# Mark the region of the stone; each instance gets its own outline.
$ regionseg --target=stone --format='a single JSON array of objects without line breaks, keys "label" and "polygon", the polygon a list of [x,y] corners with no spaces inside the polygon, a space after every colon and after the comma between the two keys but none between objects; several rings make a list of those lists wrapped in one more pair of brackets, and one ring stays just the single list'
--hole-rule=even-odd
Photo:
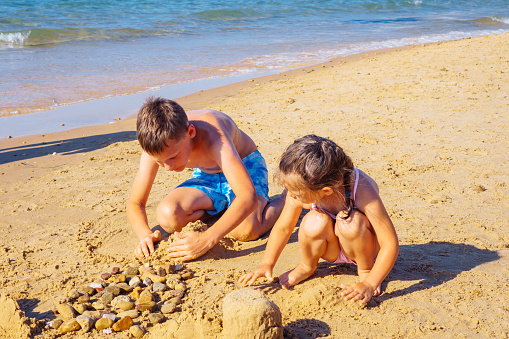
[{"label": "stone", "polygon": [[112,275],[107,281],[111,283],[119,283],[126,282],[126,276],[123,274],[115,274],[117,275]]},{"label": "stone", "polygon": [[111,276],[111,274],[109,273],[103,273],[100,275],[101,279],[106,280],[110,278]]},{"label": "stone", "polygon": [[188,272],[182,273],[181,278],[182,276],[182,280],[187,280],[193,278],[194,276],[193,272],[189,271]]},{"label": "stone", "polygon": [[135,276],[131,278],[129,282],[129,287],[130,285],[133,289],[142,285],[142,281],[140,277],[136,276]]},{"label": "stone", "polygon": [[140,275],[144,275],[146,273],[155,273],[155,272],[151,267],[147,266],[141,266],[138,268],[139,272]]},{"label": "stone", "polygon": [[114,296],[118,296],[121,292],[121,290],[118,286],[114,285],[110,285],[104,288],[106,292],[111,292]]},{"label": "stone", "polygon": [[106,291],[102,294],[101,299],[101,301],[105,304],[106,304],[110,303],[113,299],[114,298],[114,294],[110,292]]},{"label": "stone", "polygon": [[50,327],[54,329],[58,329],[62,324],[64,321],[61,319],[56,319],[51,322]]},{"label": "stone", "polygon": [[184,296],[185,292],[182,290],[179,289],[171,291],[171,295],[174,297],[182,298]]},{"label": "stone", "polygon": [[144,303],[136,304],[135,309],[140,311],[143,312],[149,310],[147,311],[152,311],[156,308],[157,304],[156,303],[152,301],[153,302],[148,302]]},{"label": "stone", "polygon": [[111,274],[115,275],[119,273],[120,271],[120,267],[115,266],[115,267],[112,268],[111,273]]},{"label": "stone", "polygon": [[180,283],[175,286],[175,290],[179,290],[186,291],[187,287],[184,283]]},{"label": "stone", "polygon": [[122,301],[117,303],[117,307],[123,311],[125,311],[132,310],[135,306],[134,302],[129,301],[125,302],[126,301]]},{"label": "stone", "polygon": [[81,315],[77,317],[76,320],[79,324],[81,328],[84,332],[88,332],[94,325],[94,320],[91,318],[85,315]]},{"label": "stone", "polygon": [[167,272],[167,269],[165,267],[159,266],[155,268],[155,274],[159,276],[165,276]]},{"label": "stone", "polygon": [[132,287],[128,284],[124,282],[122,283],[120,283],[116,284],[116,288],[117,287],[122,291],[127,292],[131,292],[133,289],[133,287]]},{"label": "stone", "polygon": [[116,297],[111,301],[111,306],[114,307],[118,307],[118,304],[121,302],[131,302],[131,300],[129,296],[125,295],[121,295]]},{"label": "stone", "polygon": [[162,322],[164,319],[164,315],[159,313],[150,313],[148,316],[149,321],[153,324],[157,324]]},{"label": "stone", "polygon": [[153,282],[152,281],[150,278],[146,277],[143,280],[143,285],[147,286],[147,287],[151,286]]},{"label": "stone", "polygon": [[131,293],[132,294],[129,294],[130,297],[136,300],[140,297],[140,295],[143,291],[143,289],[142,288],[138,286],[139,287],[135,287]]},{"label": "stone", "polygon": [[127,266],[123,272],[123,274],[129,277],[130,276],[135,276],[139,274],[139,271],[137,267],[129,266],[128,267]]},{"label": "stone", "polygon": [[76,299],[80,297],[80,293],[76,290],[72,290],[67,293],[67,296],[72,299]]},{"label": "stone", "polygon": [[97,310],[103,310],[107,308],[107,305],[103,302],[97,301],[93,303],[92,302],[92,307]]},{"label": "stone", "polygon": [[167,286],[165,284],[157,282],[155,282],[152,288],[154,292],[164,292],[167,288]]},{"label": "stone", "polygon": [[63,318],[68,319],[73,319],[75,316],[75,311],[73,307],[71,305],[67,304],[63,303],[65,304],[58,304],[57,306],[57,310],[58,312]]},{"label": "stone", "polygon": [[58,329],[59,333],[63,334],[71,332],[80,330],[80,325],[76,319],[71,319],[63,322]]},{"label": "stone", "polygon": [[88,286],[84,286],[80,287],[78,291],[83,294],[92,295],[93,295],[97,292],[96,291],[93,287],[86,285]]},{"label": "stone", "polygon": [[178,297],[174,297],[172,298],[168,301],[177,305],[181,304],[182,303],[182,299]]},{"label": "stone", "polygon": [[261,291],[250,288],[243,288],[229,293],[223,300],[223,334],[224,338],[258,338],[271,339],[275,338],[282,339],[283,335],[282,317],[279,308]]},{"label": "stone", "polygon": [[161,308],[161,312],[164,314],[166,314],[173,313],[175,310],[177,306],[176,304],[169,302],[165,302]]},{"label": "stone", "polygon": [[159,276],[155,274],[150,272],[147,272],[142,275],[142,279],[149,278],[152,282],[156,282],[165,283],[166,281],[166,277],[162,276]]},{"label": "stone", "polygon": [[151,292],[147,290],[145,290],[141,292],[136,302],[136,304],[138,304],[150,302],[154,301],[154,298]]},{"label": "stone", "polygon": [[90,297],[89,294],[85,294],[81,296],[77,299],[78,304],[79,303],[88,303],[90,301]]},{"label": "stone", "polygon": [[95,322],[95,328],[99,331],[109,328],[113,325],[114,321],[113,319],[102,317],[104,318],[101,318]]},{"label": "stone", "polygon": [[146,333],[144,329],[141,327],[137,325],[134,325],[130,327],[129,331],[133,337],[134,336],[136,338],[142,338],[145,334]]},{"label": "stone", "polygon": [[128,330],[133,324],[133,320],[128,316],[125,316],[118,321],[112,325],[112,329],[117,332]]},{"label": "stone", "polygon": [[78,314],[82,314],[86,311],[87,307],[87,304],[75,304],[73,307]]},{"label": "stone", "polygon": [[132,319],[135,319],[139,317],[140,315],[139,311],[137,310],[132,309],[132,310],[125,311],[117,314],[117,317],[122,318],[128,316]]}]

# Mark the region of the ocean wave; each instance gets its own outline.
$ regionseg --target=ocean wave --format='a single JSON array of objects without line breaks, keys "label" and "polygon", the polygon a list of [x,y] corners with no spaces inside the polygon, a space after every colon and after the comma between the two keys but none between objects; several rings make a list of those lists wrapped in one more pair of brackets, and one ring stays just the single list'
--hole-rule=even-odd
[{"label": "ocean wave", "polygon": [[212,10],[207,10],[194,13],[190,16],[213,21],[229,21],[250,19],[259,19],[265,17],[265,16],[258,12],[253,10],[237,10],[217,9]]},{"label": "ocean wave", "polygon": [[5,44],[13,46],[18,45],[23,45],[24,41],[28,38],[31,32],[30,29],[29,31],[13,32],[0,33],[0,44]]},{"label": "ocean wave", "polygon": [[471,20],[471,22],[477,25],[488,26],[500,26],[509,24],[509,17],[503,16],[492,16],[490,17],[484,17],[477,19]]}]

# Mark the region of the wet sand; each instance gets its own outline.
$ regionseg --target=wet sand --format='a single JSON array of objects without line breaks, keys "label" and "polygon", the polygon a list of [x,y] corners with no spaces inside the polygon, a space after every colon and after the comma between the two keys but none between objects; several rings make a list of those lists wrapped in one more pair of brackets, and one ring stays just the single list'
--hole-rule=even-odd
[{"label": "wet sand", "polygon": [[[314,66],[196,93],[176,100],[187,110],[206,107],[221,110],[232,116],[240,128],[252,136],[267,161],[270,174],[274,173],[281,153],[295,138],[312,133],[333,139],[350,154],[355,164],[378,182],[381,195],[398,233],[401,249],[396,265],[382,286],[383,292],[363,309],[339,299],[339,286],[357,281],[353,266],[321,263],[314,276],[288,291],[275,284],[262,283],[257,286],[281,309],[286,338],[355,338],[422,337],[507,338],[509,334],[508,281],[509,269],[509,170],[507,152],[509,142],[509,33],[357,55]],[[143,265],[148,260],[136,261],[132,252],[138,241],[126,220],[125,205],[138,165],[140,150],[135,135],[134,119],[49,134],[0,140],[0,295],[0,337],[15,338],[30,334],[38,339],[56,337],[59,333],[44,324],[54,318],[56,303],[65,299],[68,291],[97,279],[101,273],[131,264]],[[186,265],[195,272],[180,308],[158,325],[146,325],[146,337],[221,338],[222,300],[226,294],[242,287],[235,280],[245,272],[258,267],[268,238],[264,238],[246,244],[226,239],[201,258]],[[149,223],[156,227],[155,206],[171,189],[191,175],[189,170],[179,174],[160,171],[148,202]],[[275,268],[276,275],[294,267],[300,260],[296,230]],[[122,338],[122,332],[108,335],[94,331],[89,334],[79,332],[65,336]],[[166,262],[163,245],[149,262],[154,265]],[[270,182],[270,196],[280,194],[281,188]]]}]

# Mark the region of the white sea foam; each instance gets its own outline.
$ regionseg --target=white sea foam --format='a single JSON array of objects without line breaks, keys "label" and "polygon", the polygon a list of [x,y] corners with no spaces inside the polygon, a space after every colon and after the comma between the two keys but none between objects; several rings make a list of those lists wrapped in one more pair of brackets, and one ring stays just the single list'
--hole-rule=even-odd
[{"label": "white sea foam", "polygon": [[501,23],[509,24],[509,17],[492,17],[490,18],[494,21],[503,22]]},{"label": "white sea foam", "polygon": [[4,33],[0,33],[0,44],[17,45],[22,45],[24,42],[29,36],[31,32],[32,31],[27,31],[25,32],[16,32]]}]

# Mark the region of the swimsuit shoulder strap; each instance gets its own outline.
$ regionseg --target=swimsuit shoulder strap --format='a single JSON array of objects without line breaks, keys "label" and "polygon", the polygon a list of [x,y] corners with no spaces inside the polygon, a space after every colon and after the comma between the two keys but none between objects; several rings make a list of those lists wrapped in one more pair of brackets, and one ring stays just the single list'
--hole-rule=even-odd
[{"label": "swimsuit shoulder strap", "polygon": [[355,201],[356,193],[358,185],[359,179],[359,173],[358,169],[355,168],[354,170],[355,176],[355,180],[352,199],[355,207]]}]

